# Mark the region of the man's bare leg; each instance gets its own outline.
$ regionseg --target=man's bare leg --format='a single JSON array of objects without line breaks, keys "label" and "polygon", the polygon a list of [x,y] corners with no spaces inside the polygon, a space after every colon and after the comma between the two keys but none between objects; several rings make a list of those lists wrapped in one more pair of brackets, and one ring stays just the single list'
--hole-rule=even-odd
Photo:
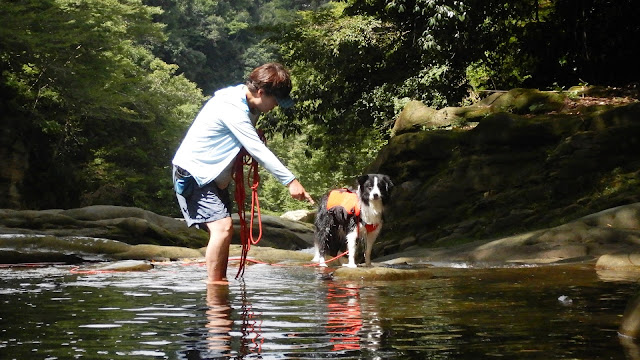
[{"label": "man's bare leg", "polygon": [[223,219],[212,222],[206,224],[209,231],[210,236],[205,256],[207,268],[207,284],[223,284],[228,282],[226,276],[229,252],[229,248],[233,232],[233,225],[231,216]]}]

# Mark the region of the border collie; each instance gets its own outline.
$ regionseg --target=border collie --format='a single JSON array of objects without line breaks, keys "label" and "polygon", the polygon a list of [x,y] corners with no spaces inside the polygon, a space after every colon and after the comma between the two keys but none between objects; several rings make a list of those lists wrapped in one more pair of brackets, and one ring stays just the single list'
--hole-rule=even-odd
[{"label": "border collie", "polygon": [[346,189],[340,189],[332,190],[322,198],[315,220],[316,231],[314,236],[315,256],[312,261],[316,262],[321,266],[327,266],[324,258],[325,254],[335,256],[346,247],[348,251],[348,263],[342,266],[355,267],[356,240],[359,238],[365,241],[365,262],[367,266],[371,266],[371,255],[372,247],[382,227],[383,221],[382,216],[391,191],[394,186],[388,175],[378,174],[361,175],[357,180],[358,187],[356,192]]}]

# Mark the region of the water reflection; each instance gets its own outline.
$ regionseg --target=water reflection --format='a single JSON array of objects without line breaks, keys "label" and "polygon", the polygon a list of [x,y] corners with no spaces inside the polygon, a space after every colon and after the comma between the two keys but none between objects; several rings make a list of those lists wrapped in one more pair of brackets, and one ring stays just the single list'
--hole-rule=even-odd
[{"label": "water reflection", "polygon": [[326,293],[327,317],[325,328],[329,336],[332,351],[336,352],[345,351],[366,351],[372,354],[379,349],[382,337],[384,332],[380,324],[378,302],[378,294],[375,287],[363,287],[356,282],[339,282],[329,281],[327,285]]},{"label": "water reflection", "polygon": [[[626,305],[634,309],[629,299],[640,292],[640,285],[634,279],[610,281],[612,274],[595,273],[592,267],[583,266],[489,269],[434,269],[431,279],[391,282],[330,279],[318,276],[316,269],[298,269],[263,267],[248,270],[243,281],[220,287],[208,287],[201,281],[203,269],[175,264],[159,267],[150,272],[85,275],[69,274],[69,267],[19,270],[0,270],[0,359],[115,359],[244,359],[265,358],[398,359],[473,360],[498,356],[507,359],[591,359],[640,360],[639,342],[618,336],[621,322],[632,321],[629,315],[622,316]],[[558,300],[563,295],[573,300],[569,305]]]},{"label": "water reflection", "polygon": [[331,281],[328,286],[327,293],[328,320],[326,325],[327,333],[331,335],[330,342],[333,343],[332,351],[353,350],[360,350],[360,338],[359,333],[362,328],[363,324],[359,298],[359,286],[354,283],[337,284]]},{"label": "water reflection", "polygon": [[228,285],[213,285],[211,284],[207,286],[207,295],[206,299],[207,307],[206,314],[207,322],[206,326],[207,332],[207,346],[209,350],[228,356],[231,348],[230,343],[231,338],[230,333],[233,322],[230,318],[231,312],[231,308],[229,300],[229,289]]},{"label": "water reflection", "polygon": [[240,330],[241,336],[241,345],[240,349],[241,355],[245,356],[252,353],[260,354],[262,350],[262,346],[264,342],[264,338],[262,335],[262,319],[255,314],[252,303],[247,299],[246,285],[243,280],[240,285],[240,299],[241,307],[240,311],[241,319],[241,326]]},{"label": "water reflection", "polygon": [[[240,308],[236,311],[239,318],[234,325],[232,318],[235,313],[231,305],[229,285],[207,285],[207,294],[206,298],[207,308],[205,312],[207,321],[205,326],[206,334],[207,359],[232,357],[232,342],[236,343],[237,357],[242,358],[248,355],[260,355],[264,341],[262,334],[262,319],[254,312],[252,303],[248,300],[245,283],[241,282],[237,289],[239,292],[236,297],[239,301]],[[239,337],[232,337],[233,328],[238,329]]]}]

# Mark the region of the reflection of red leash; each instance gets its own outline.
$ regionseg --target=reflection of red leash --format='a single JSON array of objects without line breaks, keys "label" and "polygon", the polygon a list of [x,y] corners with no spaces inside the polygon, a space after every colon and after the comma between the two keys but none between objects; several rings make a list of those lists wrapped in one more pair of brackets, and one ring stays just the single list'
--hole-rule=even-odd
[{"label": "reflection of red leash", "polygon": [[333,351],[356,350],[360,350],[360,338],[359,333],[363,326],[363,321],[360,307],[359,294],[359,287],[356,285],[350,285],[340,286],[330,281],[327,291],[328,321],[326,325],[327,333],[331,336],[330,341],[333,345]]}]

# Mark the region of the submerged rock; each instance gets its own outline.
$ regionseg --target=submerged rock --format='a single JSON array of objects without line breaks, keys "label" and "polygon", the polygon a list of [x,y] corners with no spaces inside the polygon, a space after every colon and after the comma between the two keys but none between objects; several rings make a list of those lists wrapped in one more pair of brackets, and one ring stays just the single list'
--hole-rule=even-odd
[{"label": "submerged rock", "polygon": [[637,296],[628,303],[627,307],[623,316],[619,331],[620,334],[636,339],[640,338],[640,296]]},{"label": "submerged rock", "polygon": [[335,270],[333,274],[335,278],[339,279],[352,280],[379,281],[391,281],[417,279],[428,279],[434,276],[432,274],[428,269],[398,269],[394,268],[373,266],[374,267],[361,267],[353,268],[341,267]]},{"label": "submerged rock", "polygon": [[147,261],[131,260],[125,260],[103,264],[98,265],[90,268],[91,270],[106,271],[118,271],[122,272],[135,271],[145,271],[153,269],[153,265]]}]

